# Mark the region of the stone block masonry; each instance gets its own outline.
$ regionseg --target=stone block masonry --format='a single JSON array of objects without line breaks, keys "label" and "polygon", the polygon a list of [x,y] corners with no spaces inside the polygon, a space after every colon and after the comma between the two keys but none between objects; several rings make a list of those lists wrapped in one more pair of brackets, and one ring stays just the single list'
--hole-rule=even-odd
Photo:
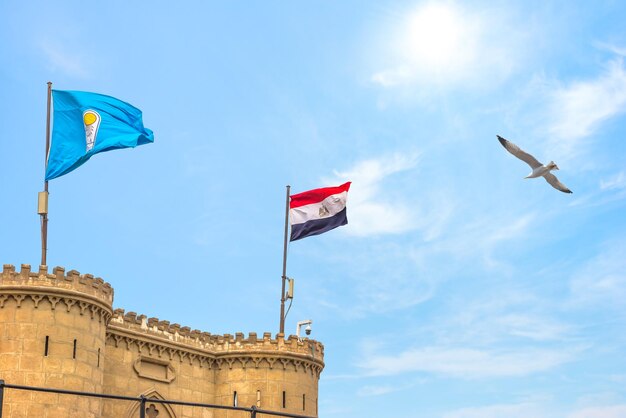
[{"label": "stone block masonry", "polygon": [[[304,415],[317,416],[318,383],[323,367],[324,346],[317,341],[306,339],[300,341],[294,336],[248,333],[215,335],[120,309],[113,310],[113,289],[108,283],[91,275],[56,267],[49,274],[46,265],[34,271],[24,263],[18,273],[13,265],[5,265],[0,276],[0,378],[8,383],[129,396],[138,396],[245,407],[256,406],[260,408]],[[46,418],[63,417],[112,418],[139,417],[136,403],[53,394],[7,391],[4,402],[4,417],[12,418],[34,416]],[[159,418],[198,417],[228,418],[238,416],[233,412],[154,404]]]}]

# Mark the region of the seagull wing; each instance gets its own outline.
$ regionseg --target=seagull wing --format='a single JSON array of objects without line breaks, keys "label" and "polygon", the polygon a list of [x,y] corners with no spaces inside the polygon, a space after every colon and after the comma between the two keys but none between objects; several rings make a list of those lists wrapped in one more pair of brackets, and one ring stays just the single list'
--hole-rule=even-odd
[{"label": "seagull wing", "polygon": [[543,176],[550,185],[556,189],[563,192],[568,193],[574,193],[569,189],[557,179],[557,177],[551,173],[548,172]]},{"label": "seagull wing", "polygon": [[500,142],[508,152],[530,165],[532,169],[534,169],[543,165],[539,162],[536,158],[520,149],[518,146],[502,137],[498,135],[496,136]]}]

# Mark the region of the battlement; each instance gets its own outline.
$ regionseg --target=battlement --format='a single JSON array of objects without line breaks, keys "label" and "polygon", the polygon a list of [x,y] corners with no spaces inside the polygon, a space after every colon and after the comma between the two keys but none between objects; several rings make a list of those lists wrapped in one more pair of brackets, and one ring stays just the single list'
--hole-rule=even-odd
[{"label": "battlement", "polygon": [[48,267],[44,265],[40,265],[38,271],[32,271],[30,264],[22,264],[20,272],[17,272],[15,266],[10,264],[4,264],[0,278],[0,286],[5,287],[23,287],[30,286],[79,292],[99,299],[109,306],[112,305],[114,292],[112,287],[102,279],[89,274],[81,274],[75,270],[71,270],[66,273],[63,267],[54,267],[51,274],[48,271]]},{"label": "battlement", "polygon": [[[92,275],[55,266],[50,273],[44,264],[33,271],[29,264],[22,264],[18,272],[14,265],[4,264],[0,276],[0,331],[4,329],[0,353],[0,375],[10,383],[28,383],[42,386],[51,385],[62,389],[120,394],[135,397],[141,394],[147,397],[178,399],[189,402],[206,402],[218,405],[232,405],[233,401],[288,413],[317,414],[318,381],[324,368],[324,346],[315,340],[266,332],[259,335],[254,332],[217,335],[133,312],[112,308],[114,292],[110,284]],[[87,404],[63,397],[46,398],[38,412],[31,413],[31,405],[10,394],[5,400],[11,418],[43,414],[47,405],[54,407],[54,416],[117,417],[136,415],[137,409],[129,412],[127,404],[99,401]],[[164,418],[175,416],[161,405],[151,405]],[[216,417],[227,416],[216,412]]]},{"label": "battlement", "polygon": [[250,332],[246,338],[242,332],[233,334],[214,335],[177,324],[152,318],[132,312],[126,312],[122,309],[115,309],[110,322],[110,326],[121,328],[188,346],[218,355],[230,353],[239,354],[256,352],[257,353],[286,352],[310,356],[313,352],[317,358],[323,358],[324,347],[322,343],[306,338],[298,339],[296,335],[291,335],[287,338],[282,334],[278,334],[273,338],[271,332],[264,332],[261,338],[254,332]]}]

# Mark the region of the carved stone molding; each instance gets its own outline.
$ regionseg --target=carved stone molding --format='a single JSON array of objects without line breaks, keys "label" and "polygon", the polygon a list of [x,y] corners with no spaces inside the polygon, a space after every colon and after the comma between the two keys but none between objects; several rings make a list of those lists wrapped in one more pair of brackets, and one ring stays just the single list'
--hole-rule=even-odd
[{"label": "carved stone molding", "polygon": [[149,357],[140,356],[134,361],[133,368],[138,376],[149,379],[166,383],[170,383],[176,379],[176,371],[169,361],[166,361]]},{"label": "carved stone molding", "polygon": [[185,362],[202,368],[206,367],[221,370],[237,368],[261,368],[265,365],[270,369],[274,369],[277,365],[284,370],[310,374],[319,378],[323,369],[323,365],[308,358],[298,357],[288,351],[270,352],[266,353],[258,352],[245,353],[203,352],[196,350],[191,351],[183,346],[172,346],[166,342],[146,341],[139,336],[131,335],[122,335],[114,332],[118,330],[108,329],[106,336],[106,344],[136,352],[141,360],[149,358],[161,364],[168,364],[176,359],[180,362]]},{"label": "carved stone molding", "polygon": [[[105,306],[96,301],[83,298],[79,295],[57,294],[59,295],[30,292],[28,288],[12,288],[0,287],[0,309],[5,308],[12,300],[16,303],[16,308],[21,309],[22,305],[25,300],[32,300],[35,309],[39,309],[43,306],[55,310],[60,308],[69,313],[74,308],[78,311],[80,315],[89,315],[92,319],[96,319],[100,322],[108,323],[112,315],[112,311]],[[48,303],[42,303],[43,300]]]}]

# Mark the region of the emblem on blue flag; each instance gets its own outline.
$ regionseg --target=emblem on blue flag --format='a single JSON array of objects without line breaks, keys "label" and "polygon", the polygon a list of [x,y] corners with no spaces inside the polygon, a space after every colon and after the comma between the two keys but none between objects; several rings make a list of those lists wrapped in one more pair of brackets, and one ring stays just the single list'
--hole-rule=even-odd
[{"label": "emblem on blue flag", "polygon": [[97,134],[101,119],[100,115],[95,111],[90,109],[83,112],[83,120],[85,132],[86,146],[86,152],[89,152],[94,146],[96,139]]},{"label": "emblem on blue flag", "polygon": [[47,160],[45,180],[47,181],[69,173],[86,162],[95,154],[121,148],[130,148],[153,142],[153,132],[143,126],[141,111],[133,106],[114,97],[88,92],[52,90],[53,106],[53,121],[52,138]]}]

